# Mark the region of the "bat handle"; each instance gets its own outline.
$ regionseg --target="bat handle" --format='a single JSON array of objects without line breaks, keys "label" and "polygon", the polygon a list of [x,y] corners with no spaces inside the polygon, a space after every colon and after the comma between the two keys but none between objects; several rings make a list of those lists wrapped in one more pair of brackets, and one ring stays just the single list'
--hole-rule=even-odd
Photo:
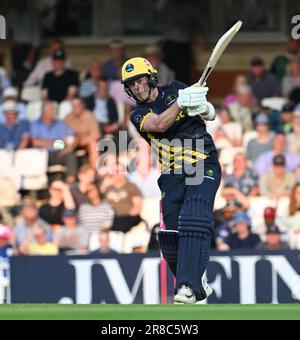
[{"label": "bat handle", "polygon": [[199,82],[195,84],[200,87],[206,87],[207,83],[206,85],[206,82],[203,83]]}]

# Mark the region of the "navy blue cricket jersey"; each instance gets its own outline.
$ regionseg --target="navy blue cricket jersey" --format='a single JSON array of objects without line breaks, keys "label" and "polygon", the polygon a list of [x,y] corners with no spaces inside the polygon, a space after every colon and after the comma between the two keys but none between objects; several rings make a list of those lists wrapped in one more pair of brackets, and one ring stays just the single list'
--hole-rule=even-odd
[{"label": "navy blue cricket jersey", "polygon": [[[188,165],[192,165],[213,155],[216,156],[217,152],[211,136],[207,133],[205,123],[200,116],[190,117],[186,111],[181,112],[174,123],[166,132],[162,133],[152,132],[150,133],[143,130],[143,125],[147,117],[154,113],[158,115],[162,113],[175,103],[178,97],[178,91],[188,86],[178,81],[174,81],[163,87],[158,87],[159,94],[157,98],[154,102],[138,105],[136,109],[131,113],[131,121],[144,139],[153,147],[157,154],[162,165],[162,172],[171,171],[177,168],[182,168],[183,164]],[[180,140],[182,147],[173,147],[163,141],[164,140],[172,141],[176,139]],[[204,139],[204,153],[198,151],[196,141],[200,139]],[[184,140],[191,140],[187,147],[184,146]]]}]

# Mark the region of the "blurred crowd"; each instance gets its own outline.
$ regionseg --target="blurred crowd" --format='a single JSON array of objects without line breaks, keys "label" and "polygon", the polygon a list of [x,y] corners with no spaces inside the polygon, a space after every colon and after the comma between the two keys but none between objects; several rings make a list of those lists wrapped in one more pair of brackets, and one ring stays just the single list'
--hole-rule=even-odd
[{"label": "blurred crowd", "polygon": [[[39,60],[20,87],[3,67],[1,73],[0,140],[0,156],[2,160],[0,168],[0,201],[1,213],[0,217],[1,229],[0,234],[2,254],[11,252],[16,255],[52,255],[65,253],[78,254],[121,252],[144,252],[148,250],[152,227],[159,222],[159,201],[160,193],[156,182],[160,175],[156,160],[152,157],[149,146],[141,140],[135,140],[132,149],[127,150],[128,143],[139,135],[129,123],[129,116],[134,104],[125,94],[120,79],[120,69],[125,60],[124,47],[122,41],[113,41],[110,46],[111,59],[104,63],[92,59],[87,71],[80,73],[73,68],[60,39],[54,39],[49,49],[49,56]],[[160,71],[160,83],[165,84],[174,79],[174,74],[161,60],[159,46],[149,46],[144,53]],[[107,155],[104,162],[100,165],[99,141],[115,142],[116,152]],[[119,141],[119,131],[127,131],[125,142]],[[154,240],[149,248],[158,249]],[[157,213],[152,213],[155,205]]]},{"label": "blurred crowd", "polygon": [[[61,40],[54,39],[49,47],[49,55],[39,60],[35,46],[40,44],[39,35],[33,35],[30,14],[26,14],[22,12],[11,13],[11,29],[15,32],[11,44],[13,71],[9,72],[0,64],[0,258],[15,255],[103,254],[142,252],[158,250],[157,237],[160,193],[157,183],[160,173],[156,159],[152,158],[149,146],[141,140],[135,140],[133,148],[126,149],[129,142],[138,135],[128,118],[135,104],[125,95],[120,80],[121,67],[126,58],[126,51],[122,41],[113,41],[110,46],[111,58],[102,64],[99,60],[92,60],[83,73],[75,70]],[[248,73],[237,76],[231,92],[219,102],[217,120],[206,125],[213,136],[219,153],[223,171],[223,178],[215,206],[216,230],[213,247],[221,251],[240,249],[278,250],[283,249],[300,249],[300,76],[299,41],[289,40],[287,47],[268,67],[260,56],[251,57]],[[175,72],[164,60],[159,45],[147,46],[144,55],[158,71],[160,85],[164,85],[175,78]],[[99,164],[99,141],[116,141],[117,155],[109,154],[103,164]],[[119,131],[128,131],[126,145],[119,143]],[[24,27],[22,32],[17,17],[24,14]]]}]

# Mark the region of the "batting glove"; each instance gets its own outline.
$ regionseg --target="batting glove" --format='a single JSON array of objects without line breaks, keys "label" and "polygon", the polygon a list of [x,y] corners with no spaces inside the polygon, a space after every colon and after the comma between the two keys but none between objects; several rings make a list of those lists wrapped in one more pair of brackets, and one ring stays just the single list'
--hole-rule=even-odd
[{"label": "batting glove", "polygon": [[202,112],[206,109],[207,103],[206,96],[209,90],[207,87],[193,86],[192,86],[183,90],[179,90],[179,95],[177,101],[179,108],[183,110],[187,108],[196,107],[200,107]]},{"label": "batting glove", "polygon": [[188,108],[188,115],[192,117],[194,117],[198,115],[204,120],[207,121],[211,121],[215,120],[216,114],[215,108],[214,107],[211,103],[207,102],[207,104],[205,108],[201,107],[196,107]]}]

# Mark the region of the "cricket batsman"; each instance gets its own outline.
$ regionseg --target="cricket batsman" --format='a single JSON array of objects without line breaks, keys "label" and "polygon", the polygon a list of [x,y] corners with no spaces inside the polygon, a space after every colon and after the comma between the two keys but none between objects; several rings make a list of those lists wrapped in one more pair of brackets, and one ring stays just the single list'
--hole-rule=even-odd
[{"label": "cricket batsman", "polygon": [[[194,304],[206,299],[212,292],[206,281],[205,274],[209,261],[212,235],[214,224],[213,208],[216,193],[219,187],[221,178],[221,169],[218,161],[217,152],[211,136],[207,133],[205,121],[211,121],[215,119],[215,109],[207,100],[208,87],[188,86],[178,81],[174,81],[163,87],[158,86],[157,72],[147,59],[138,57],[129,60],[122,66],[122,82],[126,92],[138,105],[131,115],[131,121],[144,139],[153,147],[158,154],[162,167],[162,174],[158,181],[159,186],[162,193],[162,215],[166,230],[159,231],[159,242],[161,251],[176,279],[174,304]],[[201,161],[205,170],[202,183],[198,185],[186,185],[186,179],[191,175],[184,170],[186,165],[192,166]],[[187,149],[183,147],[171,147],[164,144],[163,140],[175,140],[183,141],[187,139],[191,140],[192,149]],[[200,152],[196,146],[196,140],[204,139],[204,152]],[[178,168],[182,168],[182,172],[178,174]]]}]

